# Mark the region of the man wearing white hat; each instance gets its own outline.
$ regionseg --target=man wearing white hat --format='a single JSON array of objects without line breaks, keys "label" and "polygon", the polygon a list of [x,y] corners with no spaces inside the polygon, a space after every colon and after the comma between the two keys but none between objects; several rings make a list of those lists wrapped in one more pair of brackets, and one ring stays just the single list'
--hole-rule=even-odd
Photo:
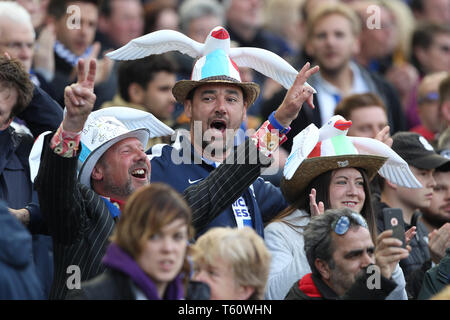
[{"label": "man wearing white hat", "polygon": [[[95,61],[91,61],[87,75],[84,70],[84,60],[80,60],[78,67],[78,82],[65,88],[66,113],[63,121],[56,133],[38,139],[43,145],[42,149],[36,144],[38,151],[30,155],[30,162],[37,158],[40,162],[39,170],[35,182],[42,211],[45,215],[54,244],[55,276],[50,298],[57,299],[64,298],[68,289],[75,289],[80,282],[90,279],[102,272],[104,268],[101,263],[108,241],[120,211],[116,207],[124,203],[130,194],[139,187],[149,183],[151,170],[150,162],[144,152],[146,143],[150,135],[149,129],[145,128],[130,129],[115,117],[110,117],[103,113],[91,113],[95,100],[93,90],[95,75]],[[239,146],[230,163],[239,163],[221,166],[202,182],[186,190],[183,195],[193,210],[193,224],[196,229],[201,228],[233,202],[253,180],[259,176],[262,163],[270,164],[264,155],[269,155],[273,150],[273,146],[266,146],[263,139],[254,138]],[[278,115],[280,122],[289,124],[297,115],[303,102],[311,96],[312,92],[303,85],[311,70],[303,69],[287,96],[285,103],[279,108]],[[256,151],[254,140],[260,152],[253,159],[258,164],[247,164],[252,155],[251,148]],[[160,128],[157,123],[151,130]]]}]

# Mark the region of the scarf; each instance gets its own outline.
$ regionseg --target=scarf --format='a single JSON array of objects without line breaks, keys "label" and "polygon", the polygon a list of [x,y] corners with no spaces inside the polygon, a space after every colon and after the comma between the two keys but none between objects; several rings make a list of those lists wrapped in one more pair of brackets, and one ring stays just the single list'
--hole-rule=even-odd
[{"label": "scarf", "polygon": [[[149,300],[161,300],[158,294],[156,285],[154,283],[150,278],[129,255],[116,244],[112,242],[108,247],[102,262],[105,266],[122,272],[131,278],[131,279],[143,292]],[[180,274],[175,279],[168,284],[164,297],[165,300],[180,300],[184,298],[184,288]]]},{"label": "scarf", "polygon": [[89,46],[86,50],[82,55],[78,56],[74,54],[60,42],[57,40],[55,40],[54,49],[55,53],[62,59],[72,66],[76,66],[80,58],[84,58],[83,59],[87,57],[91,54],[92,50],[92,46]]}]

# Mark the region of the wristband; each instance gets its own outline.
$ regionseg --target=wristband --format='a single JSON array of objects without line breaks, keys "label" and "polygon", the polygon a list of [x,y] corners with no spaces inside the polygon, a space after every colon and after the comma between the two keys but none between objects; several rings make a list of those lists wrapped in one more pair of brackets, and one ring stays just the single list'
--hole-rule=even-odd
[{"label": "wristband", "polygon": [[280,131],[281,134],[287,134],[291,129],[291,127],[290,126],[286,128],[281,125],[276,119],[274,115],[275,115],[276,111],[273,111],[270,115],[268,121],[269,119],[270,124],[276,129]]}]

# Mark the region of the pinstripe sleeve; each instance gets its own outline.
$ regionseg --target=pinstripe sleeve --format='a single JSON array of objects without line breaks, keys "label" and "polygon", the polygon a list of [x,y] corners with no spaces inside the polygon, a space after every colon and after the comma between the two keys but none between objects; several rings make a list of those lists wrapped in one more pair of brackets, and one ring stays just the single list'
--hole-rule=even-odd
[{"label": "pinstripe sleeve", "polygon": [[192,209],[193,215],[192,223],[196,231],[203,228],[224,210],[228,207],[259,177],[262,169],[270,165],[271,160],[257,150],[256,146],[253,144],[249,138],[245,142],[238,146],[232,154],[216,169],[204,180],[186,189],[183,194]]}]

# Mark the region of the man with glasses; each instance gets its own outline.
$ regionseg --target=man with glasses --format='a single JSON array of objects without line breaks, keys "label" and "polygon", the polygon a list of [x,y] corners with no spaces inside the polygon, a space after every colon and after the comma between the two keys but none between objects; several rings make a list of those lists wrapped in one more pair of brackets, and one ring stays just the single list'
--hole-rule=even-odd
[{"label": "man with glasses", "polygon": [[376,246],[374,245],[366,222],[363,217],[347,208],[328,210],[322,215],[312,218],[310,222],[305,228],[304,236],[306,256],[312,272],[295,282],[285,298],[287,300],[324,300],[349,299],[382,300],[386,298],[396,285],[391,279],[391,275],[399,261],[409,255],[408,250],[401,247],[401,241],[391,237],[392,231],[388,230],[378,236]]}]

